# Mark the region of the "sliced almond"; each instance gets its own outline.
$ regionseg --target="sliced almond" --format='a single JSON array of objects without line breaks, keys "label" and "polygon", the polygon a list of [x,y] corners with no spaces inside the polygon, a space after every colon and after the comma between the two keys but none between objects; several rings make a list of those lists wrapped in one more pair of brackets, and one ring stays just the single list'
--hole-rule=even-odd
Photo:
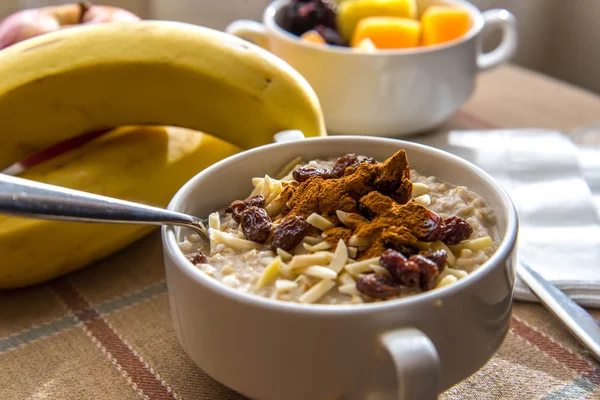
[{"label": "sliced almond", "polygon": [[[215,212],[210,214],[208,219],[209,227],[210,230],[220,230],[220,216],[218,212]],[[213,240],[211,238],[210,243],[210,248],[213,249],[216,247],[217,243]]]},{"label": "sliced almond", "polygon": [[341,210],[336,210],[336,214],[339,220],[344,224],[350,216],[350,213],[345,212]]},{"label": "sliced almond", "polygon": [[257,289],[261,289],[275,281],[279,273],[281,260],[278,256],[265,268],[259,279],[257,283]]},{"label": "sliced almond", "polygon": [[493,242],[490,236],[486,236],[477,239],[473,239],[469,241],[457,244],[458,245],[452,245],[448,246],[452,251],[455,255],[460,253],[461,249],[468,249],[474,252],[484,249],[493,245]]},{"label": "sliced almond", "polygon": [[337,277],[337,273],[331,270],[330,268],[322,266],[310,266],[297,271],[300,273],[308,276],[317,278],[322,279],[334,279]]},{"label": "sliced almond", "polygon": [[323,239],[322,237],[318,237],[306,236],[303,239],[303,243],[306,243],[310,245],[315,245],[320,243],[324,240]]},{"label": "sliced almond", "polygon": [[349,238],[348,245],[350,246],[357,247],[363,249],[363,248],[367,248],[369,247],[371,243],[371,239],[366,237],[361,237],[353,236]]},{"label": "sliced almond", "polygon": [[385,274],[389,275],[389,271],[385,268],[379,265],[374,264],[370,264],[370,266],[373,272],[377,274]]},{"label": "sliced almond", "polygon": [[215,241],[217,243],[221,243],[231,248],[238,250],[245,250],[258,249],[263,246],[259,243],[239,238],[221,231],[215,230],[211,230],[210,235],[210,239]]},{"label": "sliced almond", "polygon": [[356,262],[351,264],[347,264],[345,267],[346,271],[353,276],[357,276],[361,273],[372,271],[371,264],[378,265],[379,263],[379,257],[375,257],[377,258],[373,258],[361,261]]},{"label": "sliced almond", "polygon": [[412,198],[416,198],[425,194],[429,194],[431,192],[431,188],[430,188],[426,185],[422,183],[414,183],[413,181],[412,186]]},{"label": "sliced almond", "polygon": [[319,265],[324,266],[329,264],[335,254],[331,252],[316,252],[316,253],[301,255],[297,255],[293,257],[289,264],[293,270],[299,268],[306,267],[314,265]]},{"label": "sliced almond", "polygon": [[358,248],[357,247],[349,246],[348,249],[348,256],[353,259],[356,258],[358,252]]},{"label": "sliced almond", "polygon": [[253,197],[258,195],[262,192],[264,184],[264,180],[263,180],[255,186],[249,197]]},{"label": "sliced almond", "polygon": [[431,199],[429,195],[428,194],[424,194],[415,198],[414,197],[414,202],[421,205],[426,206],[430,204],[431,203]]},{"label": "sliced almond", "polygon": [[312,252],[327,250],[331,249],[332,246],[327,242],[323,241],[313,246],[307,243],[303,243],[303,246],[307,251]]},{"label": "sliced almond", "polygon": [[263,178],[259,177],[255,177],[253,178],[252,179],[252,183],[255,188],[259,183],[263,181]]},{"label": "sliced almond", "polygon": [[347,272],[341,272],[343,273],[339,274],[338,279],[339,284],[342,285],[354,284],[355,282],[354,278]]},{"label": "sliced almond", "polygon": [[284,250],[280,248],[277,248],[276,253],[281,257],[282,261],[284,261],[286,262],[291,260],[293,256],[291,254]]},{"label": "sliced almond", "polygon": [[360,292],[358,291],[355,283],[353,281],[353,283],[345,285],[339,286],[337,290],[341,293],[356,296],[360,296]]},{"label": "sliced almond", "polygon": [[338,243],[329,267],[331,269],[337,274],[338,274],[342,271],[348,260],[348,251],[347,247],[345,243],[342,239],[339,239]]},{"label": "sliced almond", "polygon": [[335,227],[335,224],[320,215],[316,213],[312,213],[307,219],[306,221],[317,228],[323,231],[330,229]]},{"label": "sliced almond", "polygon": [[436,288],[439,288],[450,285],[458,280],[455,276],[451,275],[446,275],[445,277],[440,280],[440,281],[436,286]]},{"label": "sliced almond", "polygon": [[307,291],[300,296],[298,300],[301,303],[309,304],[317,301],[321,298],[335,286],[335,282],[332,280],[321,280]]},{"label": "sliced almond", "polygon": [[295,282],[290,280],[284,279],[280,279],[276,280],[275,285],[276,291],[281,292],[288,292],[298,287],[298,283]]}]

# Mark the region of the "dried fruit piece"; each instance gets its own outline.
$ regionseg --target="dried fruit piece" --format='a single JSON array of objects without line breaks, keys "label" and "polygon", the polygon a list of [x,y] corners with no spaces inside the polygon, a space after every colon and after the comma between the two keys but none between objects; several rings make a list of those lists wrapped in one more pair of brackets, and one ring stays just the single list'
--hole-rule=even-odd
[{"label": "dried fruit piece", "polygon": [[370,274],[368,275],[363,275],[359,277],[356,283],[356,289],[360,292],[371,297],[381,299],[386,299],[400,294],[401,288],[392,277],[386,274]]},{"label": "dried fruit piece", "polygon": [[443,237],[444,233],[444,229],[445,225],[441,217],[436,213],[422,206],[421,207],[428,212],[428,218],[423,226],[424,232],[419,238],[421,240],[427,242],[434,242],[439,240]]},{"label": "dried fruit piece", "polygon": [[436,283],[436,280],[439,274],[438,267],[435,262],[428,259],[421,255],[412,255],[408,260],[408,264],[413,264],[418,266],[419,276],[419,286],[421,290],[426,291],[430,290],[434,288]]},{"label": "dried fruit piece", "polygon": [[281,248],[283,250],[290,251],[296,247],[301,242],[304,237],[310,233],[313,228],[305,219],[299,216],[293,216],[284,218],[275,230],[272,245],[273,249]]},{"label": "dried fruit piece", "polygon": [[239,223],[240,221],[242,212],[248,207],[254,206],[255,207],[263,207],[265,200],[262,195],[258,195],[242,200],[237,200],[231,203],[229,207],[225,211],[231,213],[234,220]]},{"label": "dried fruit piece", "polygon": [[306,32],[300,36],[301,40],[308,42],[315,43],[313,44],[325,45],[326,43],[325,39],[315,30],[311,30]]},{"label": "dried fruit piece", "polygon": [[194,264],[195,265],[205,263],[207,262],[207,258],[206,257],[203,253],[199,252],[190,258],[190,262]]},{"label": "dried fruit piece", "polygon": [[347,154],[338,158],[336,161],[332,171],[332,177],[339,178],[344,176],[345,169],[349,167],[358,165],[358,158],[355,154],[351,153],[352,154]]},{"label": "dried fruit piece", "polygon": [[262,243],[266,242],[270,235],[271,231],[271,220],[267,213],[264,209],[254,206],[247,207],[242,213],[240,221],[242,226],[242,231],[247,239],[256,242]]},{"label": "dried fruit piece", "polygon": [[463,8],[443,5],[435,5],[427,8],[424,12],[421,18],[422,24],[422,43],[424,46],[444,43],[461,37],[467,33],[472,25],[471,18],[468,10]]},{"label": "dried fruit piece", "polygon": [[448,245],[452,245],[457,244],[469,238],[473,234],[473,229],[468,222],[461,218],[456,216],[453,216],[446,219],[442,228],[442,236],[440,239],[442,242]]},{"label": "dried fruit piece", "polygon": [[405,257],[400,253],[392,249],[387,249],[381,256],[379,262],[382,267],[386,268],[392,277],[403,286],[414,288],[415,287],[419,287],[420,277],[419,267],[414,263],[409,263],[406,257]]},{"label": "dried fruit piece", "polygon": [[442,249],[443,250],[438,250],[426,255],[423,256],[437,265],[438,271],[439,272],[441,273],[445,268],[446,264],[448,260],[448,255],[446,251]]},{"label": "dried fruit piece", "polygon": [[294,180],[300,182],[304,182],[311,178],[316,176],[320,177],[324,179],[331,179],[331,173],[329,170],[321,168],[306,166],[308,167],[301,167],[294,170],[292,174]]},{"label": "dried fruit piece", "polygon": [[411,48],[418,47],[420,43],[421,33],[421,23],[417,20],[406,18],[377,16],[362,19],[357,25],[350,42],[353,47],[357,46],[362,40],[369,39],[377,49],[390,49]]},{"label": "dried fruit piece", "polygon": [[322,25],[315,26],[315,31],[319,33],[322,38],[324,39],[327,44],[332,45],[343,46],[346,44],[336,30],[326,26]]},{"label": "dried fruit piece", "polygon": [[334,29],[336,25],[335,18],[335,13],[333,5],[327,0],[311,0],[309,1],[294,1],[287,9],[284,26],[289,32],[297,35],[301,35],[307,31],[315,29],[318,25],[322,25]]}]

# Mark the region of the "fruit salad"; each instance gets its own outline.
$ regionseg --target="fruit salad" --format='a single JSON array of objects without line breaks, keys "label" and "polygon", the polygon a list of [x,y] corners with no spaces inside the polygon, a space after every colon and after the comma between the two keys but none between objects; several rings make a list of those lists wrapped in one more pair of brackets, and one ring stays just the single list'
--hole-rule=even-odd
[{"label": "fruit salad", "polygon": [[442,44],[463,37],[470,29],[472,24],[469,12],[463,8],[443,3],[432,5],[422,10],[418,9],[416,0],[292,0],[291,4],[286,10],[282,23],[282,28],[295,35],[299,36],[301,40],[320,45],[330,45],[350,47],[358,51],[373,52],[379,49],[401,49]]}]

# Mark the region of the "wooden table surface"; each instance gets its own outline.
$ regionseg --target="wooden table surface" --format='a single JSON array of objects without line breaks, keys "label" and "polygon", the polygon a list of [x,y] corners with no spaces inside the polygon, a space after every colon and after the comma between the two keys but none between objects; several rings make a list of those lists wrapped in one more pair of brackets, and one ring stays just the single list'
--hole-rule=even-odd
[{"label": "wooden table surface", "polygon": [[[0,399],[240,399],[244,398],[214,381],[195,366],[181,350],[171,327],[159,235],[155,232],[124,250],[81,271],[33,288],[0,293]],[[478,372],[442,395],[442,399],[567,399],[600,398],[600,367],[572,337],[541,305],[525,303],[516,303],[510,332],[496,356]],[[468,129],[532,127],[556,129],[567,133],[600,123],[600,97],[557,81],[514,66],[505,66],[480,75],[476,92],[467,104],[444,125],[442,129]],[[587,140],[600,144],[599,135],[589,135]],[[600,312],[592,311],[597,319]]]}]

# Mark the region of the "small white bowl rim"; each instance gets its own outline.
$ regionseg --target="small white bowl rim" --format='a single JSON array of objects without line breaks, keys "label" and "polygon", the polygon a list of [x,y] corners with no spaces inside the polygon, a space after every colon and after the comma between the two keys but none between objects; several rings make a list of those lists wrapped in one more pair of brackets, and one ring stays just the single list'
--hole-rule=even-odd
[{"label": "small white bowl rim", "polygon": [[[374,141],[391,144],[396,148],[398,144],[405,146],[409,152],[411,147],[427,151],[442,159],[458,162],[493,188],[500,198],[507,213],[506,230],[499,247],[489,260],[466,277],[450,285],[413,296],[380,302],[344,305],[306,304],[269,299],[261,296],[236,290],[207,275],[189,262],[180,249],[172,226],[163,226],[161,230],[162,241],[168,251],[165,257],[170,257],[177,268],[203,288],[200,290],[210,290],[237,302],[244,303],[248,306],[264,308],[277,312],[293,312],[303,314],[315,314],[324,313],[329,316],[340,316],[349,313],[367,313],[389,311],[398,307],[409,307],[417,303],[425,303],[440,300],[473,286],[498,264],[509,258],[516,244],[518,228],[518,219],[516,210],[512,201],[503,187],[488,174],[473,164],[448,152],[424,145],[402,140],[365,136],[327,136],[302,139],[302,141],[319,142],[328,142],[353,141],[357,142]],[[242,159],[255,152],[271,152],[281,148],[298,145],[301,140],[270,144],[250,149],[224,159],[201,171],[180,188],[168,205],[168,210],[179,211],[178,205],[188,200],[188,194],[201,177],[226,166],[232,160]]]},{"label": "small white bowl rim", "polygon": [[484,25],[483,15],[475,6],[464,0],[443,0],[444,3],[450,3],[468,10],[473,20],[473,24],[470,30],[464,35],[459,38],[440,44],[412,48],[394,49],[379,49],[375,52],[370,52],[358,51],[352,48],[332,45],[325,46],[310,42],[302,42],[299,37],[287,31],[277,24],[274,17],[277,11],[282,7],[290,3],[290,0],[276,0],[268,5],[263,14],[263,23],[281,38],[300,46],[305,46],[326,53],[335,53],[347,55],[364,56],[373,57],[382,56],[386,57],[406,55],[423,54],[456,46],[471,39],[479,34]]}]

